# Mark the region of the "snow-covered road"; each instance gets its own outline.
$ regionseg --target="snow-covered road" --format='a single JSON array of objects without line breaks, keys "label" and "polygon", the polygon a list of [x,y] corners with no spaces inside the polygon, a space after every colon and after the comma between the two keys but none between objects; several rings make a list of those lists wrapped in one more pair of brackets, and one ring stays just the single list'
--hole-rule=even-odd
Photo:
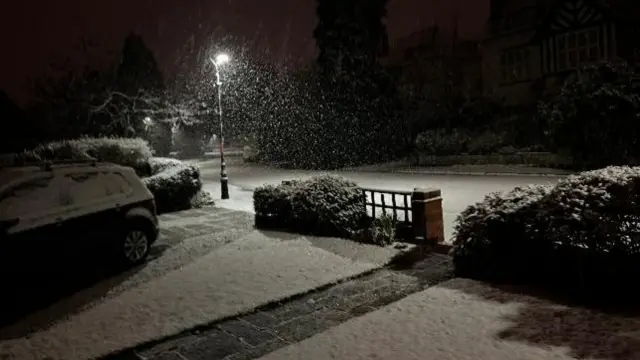
[{"label": "snow-covered road", "polygon": [[[354,181],[359,185],[365,188],[374,188],[401,191],[410,191],[416,188],[436,188],[441,190],[443,199],[443,208],[445,237],[448,241],[452,237],[454,220],[458,214],[468,206],[483,199],[485,195],[497,191],[508,191],[517,186],[532,184],[546,184],[559,181],[553,177],[507,175],[503,176],[461,175],[441,175],[371,172],[342,171],[333,173]],[[219,182],[219,160],[212,160],[199,163],[206,189],[213,192],[214,198],[220,206],[246,211],[253,211],[251,191],[262,184],[277,184],[284,180],[299,179],[307,179],[322,172],[316,171],[303,171],[275,169],[257,165],[243,164],[237,159],[232,159],[227,167],[229,181],[232,186],[230,190],[230,200],[220,201]],[[397,204],[402,204],[403,197],[396,196]],[[391,199],[388,195],[384,202],[391,205]]]}]

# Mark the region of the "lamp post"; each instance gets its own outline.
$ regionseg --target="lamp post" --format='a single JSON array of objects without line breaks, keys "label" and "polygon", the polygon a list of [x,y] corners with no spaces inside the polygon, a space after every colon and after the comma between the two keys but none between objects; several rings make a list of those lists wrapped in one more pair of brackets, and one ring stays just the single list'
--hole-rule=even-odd
[{"label": "lamp post", "polygon": [[221,186],[221,199],[229,199],[228,180],[226,169],[226,165],[224,157],[223,117],[221,100],[222,90],[222,85],[220,73],[220,66],[230,60],[229,56],[223,53],[218,55],[217,55],[215,59],[211,58],[210,59],[215,68],[217,93],[218,99],[218,111],[220,127],[220,143],[219,147],[221,166],[220,178]]}]

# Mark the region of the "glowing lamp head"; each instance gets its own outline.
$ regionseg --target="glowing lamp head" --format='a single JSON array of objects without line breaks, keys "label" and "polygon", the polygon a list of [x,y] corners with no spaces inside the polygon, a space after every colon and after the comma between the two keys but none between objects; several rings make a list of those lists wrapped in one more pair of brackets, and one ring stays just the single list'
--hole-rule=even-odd
[{"label": "glowing lamp head", "polygon": [[215,59],[215,62],[219,65],[226,63],[230,61],[230,57],[226,54],[222,53],[223,54],[218,54]]}]

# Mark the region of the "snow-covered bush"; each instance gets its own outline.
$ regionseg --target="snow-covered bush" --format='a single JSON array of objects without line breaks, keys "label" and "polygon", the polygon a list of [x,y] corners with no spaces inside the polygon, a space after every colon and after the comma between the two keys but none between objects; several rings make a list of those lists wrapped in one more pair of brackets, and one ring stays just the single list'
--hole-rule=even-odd
[{"label": "snow-covered bush", "polygon": [[527,270],[530,265],[526,263],[534,251],[539,252],[549,246],[549,242],[545,242],[543,228],[544,224],[540,215],[539,201],[550,193],[551,186],[538,186],[518,187],[507,193],[498,192],[487,195],[484,200],[468,207],[457,217],[454,229],[454,238],[452,252],[457,272],[463,276],[489,277],[494,278],[503,275],[512,275],[519,270]]},{"label": "snow-covered bush", "polygon": [[322,175],[303,181],[288,181],[276,186],[266,185],[255,189],[253,197],[256,214],[271,217],[281,225],[285,225],[296,231],[333,236],[352,237],[360,228],[366,215],[364,204],[365,200],[362,190],[353,182],[334,176]]},{"label": "snow-covered bush", "polygon": [[22,161],[67,160],[80,160],[95,159],[99,161],[109,162],[132,167],[142,175],[145,175],[147,163],[154,153],[147,141],[139,138],[80,138],[80,139],[57,141],[43,144],[31,150],[15,154],[16,161],[20,162]]},{"label": "snow-covered bush", "polygon": [[356,183],[336,176],[326,175],[321,175],[299,183],[294,188],[292,199],[293,218],[297,226],[304,230],[320,234],[347,237],[352,237],[360,228],[366,215],[365,202],[365,195]]},{"label": "snow-covered bush", "polygon": [[575,289],[586,290],[609,288],[612,282],[618,284],[620,279],[632,279],[640,276],[640,188],[640,167],[608,167],[603,169],[585,172],[564,179],[552,186],[536,186],[515,189],[507,193],[497,193],[489,195],[482,201],[469,207],[457,218],[452,253],[458,275],[485,278],[550,282]]},{"label": "snow-covered bush", "polygon": [[595,251],[616,252],[627,254],[640,254],[640,242],[634,239],[640,232],[640,167],[612,167],[585,172],[564,179],[557,184],[541,204],[545,208],[547,220],[551,229],[562,229],[562,231],[550,231],[546,236],[553,241],[564,245],[585,248]]},{"label": "snow-covered bush", "polygon": [[154,157],[149,159],[149,163],[151,174],[156,174],[170,167],[180,166],[185,163],[177,159],[172,158],[158,157]]},{"label": "snow-covered bush", "polygon": [[298,181],[285,181],[278,185],[265,185],[255,189],[253,195],[254,209],[256,214],[274,217],[278,221],[282,224],[290,222],[292,215],[292,200],[294,189],[301,183]]},{"label": "snow-covered bush", "polygon": [[143,179],[147,187],[154,196],[158,212],[162,213],[189,209],[192,205],[192,199],[201,191],[202,185],[199,168],[195,165],[182,164],[173,166],[167,166],[159,172],[149,177]]},{"label": "snow-covered bush", "polygon": [[435,130],[429,130],[419,134],[416,140],[416,148],[419,152],[430,155],[453,155],[462,153],[466,151],[467,145],[470,139],[462,132],[455,129],[450,131],[443,129],[439,129]]}]

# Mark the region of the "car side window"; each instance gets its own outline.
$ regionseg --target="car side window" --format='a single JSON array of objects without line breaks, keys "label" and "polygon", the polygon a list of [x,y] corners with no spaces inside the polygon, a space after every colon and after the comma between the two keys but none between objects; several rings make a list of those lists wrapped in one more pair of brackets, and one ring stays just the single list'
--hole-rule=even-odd
[{"label": "car side window", "polygon": [[0,195],[0,217],[5,219],[26,216],[47,211],[59,206],[60,202],[59,192],[52,185],[53,176],[48,176],[39,178],[28,180],[9,189]]},{"label": "car side window", "polygon": [[107,197],[107,192],[104,186],[101,186],[100,177],[102,173],[96,172],[85,172],[81,173],[75,173],[64,175],[65,182],[69,185],[60,187],[63,192],[63,196],[65,205],[83,205],[101,200]]},{"label": "car side window", "polygon": [[107,190],[108,195],[123,195],[131,193],[133,189],[129,183],[121,174],[112,172],[104,172],[103,175],[103,183]]},{"label": "car side window", "polygon": [[61,189],[68,189],[63,192],[64,205],[84,205],[101,201],[113,196],[131,193],[131,187],[125,179],[121,175],[108,172],[96,172],[88,172],[73,174],[68,174],[64,177],[70,181],[68,187],[61,185]]}]

